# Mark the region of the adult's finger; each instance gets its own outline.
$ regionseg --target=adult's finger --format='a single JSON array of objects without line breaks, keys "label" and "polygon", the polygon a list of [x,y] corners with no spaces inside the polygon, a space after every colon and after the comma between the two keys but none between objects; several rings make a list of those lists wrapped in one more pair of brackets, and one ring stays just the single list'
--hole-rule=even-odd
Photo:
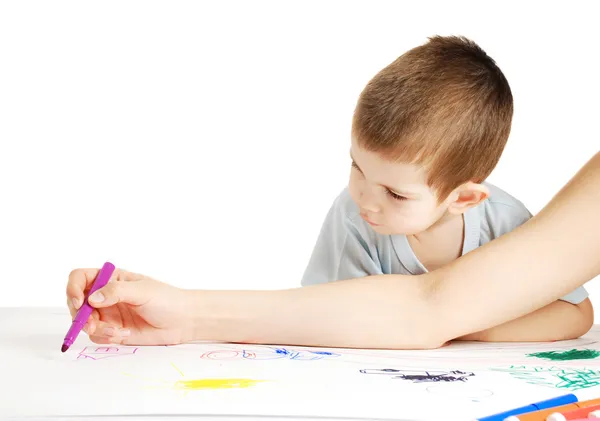
[{"label": "adult's finger", "polygon": [[68,298],[67,299],[67,306],[69,310],[71,317],[72,321],[76,315],[77,311],[74,307],[72,299]]},{"label": "adult's finger", "polygon": [[[85,298],[85,294],[92,286],[100,270],[96,268],[87,268],[85,269],[76,269],[71,272],[69,276],[69,280],[67,286],[67,297],[72,303],[74,308],[77,310],[81,307]],[[116,269],[111,276],[111,280],[116,280],[125,276],[129,278],[130,274],[126,276],[127,272]]]},{"label": "adult's finger", "polygon": [[[71,317],[72,321],[76,316],[78,311],[77,308],[76,310],[71,299],[67,298],[67,304]],[[93,309],[93,310],[90,316],[90,319],[98,320],[101,318],[97,309]]]},{"label": "adult's finger", "polygon": [[67,299],[70,300],[75,310],[79,309],[82,304],[85,297],[84,293],[93,283],[100,269],[94,269],[90,268],[88,269],[74,269],[69,275],[66,291]]},{"label": "adult's finger", "polygon": [[112,343],[110,339],[110,338],[105,337],[101,336],[97,336],[91,335],[89,337],[92,342],[98,344],[108,344]]},{"label": "adult's finger", "polygon": [[146,303],[152,298],[153,290],[152,286],[144,279],[139,281],[123,282],[110,282],[104,287],[98,290],[89,297],[88,301],[92,307],[99,308],[103,308],[111,306],[121,302],[133,305],[142,305]]},{"label": "adult's finger", "polygon": [[138,281],[144,278],[147,278],[143,275],[138,273],[126,271],[128,270],[119,269],[114,272],[118,275],[114,276],[115,280],[120,281],[124,281],[129,282],[134,281]]},{"label": "adult's finger", "polygon": [[95,321],[94,330],[90,332],[90,336],[94,336],[110,338],[117,337],[123,338],[128,337],[131,335],[130,329],[126,328],[110,323],[102,321]]}]

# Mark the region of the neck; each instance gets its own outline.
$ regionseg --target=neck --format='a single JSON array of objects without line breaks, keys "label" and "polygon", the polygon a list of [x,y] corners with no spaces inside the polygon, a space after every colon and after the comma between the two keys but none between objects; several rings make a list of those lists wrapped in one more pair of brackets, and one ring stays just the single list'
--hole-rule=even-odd
[{"label": "neck", "polygon": [[445,212],[443,216],[427,229],[419,233],[408,236],[419,242],[426,240],[431,242],[431,239],[436,237],[440,235],[445,235],[449,229],[453,229],[457,223],[463,224],[463,218],[462,214],[457,215]]}]

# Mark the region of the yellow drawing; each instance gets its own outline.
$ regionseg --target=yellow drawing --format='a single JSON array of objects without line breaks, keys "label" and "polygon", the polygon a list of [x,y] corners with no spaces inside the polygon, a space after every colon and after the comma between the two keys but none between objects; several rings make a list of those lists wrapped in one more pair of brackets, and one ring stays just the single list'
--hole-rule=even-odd
[{"label": "yellow drawing", "polygon": [[213,389],[247,388],[261,382],[260,380],[227,378],[215,378],[211,379],[187,380],[180,380],[175,383],[175,388],[179,389],[188,390]]},{"label": "yellow drawing", "polygon": [[[264,382],[264,380],[258,380],[243,378],[216,378],[194,379],[189,379],[178,380],[174,382],[160,379],[150,379],[146,377],[142,377],[127,373],[121,373],[127,376],[151,381],[155,383],[158,382],[162,386],[155,386],[150,388],[164,388],[173,389],[184,392],[185,397],[189,391],[204,390],[233,389],[242,388],[248,388],[254,386],[259,383]],[[185,377],[184,373],[173,363],[171,361],[171,366],[176,370],[181,377]]]}]

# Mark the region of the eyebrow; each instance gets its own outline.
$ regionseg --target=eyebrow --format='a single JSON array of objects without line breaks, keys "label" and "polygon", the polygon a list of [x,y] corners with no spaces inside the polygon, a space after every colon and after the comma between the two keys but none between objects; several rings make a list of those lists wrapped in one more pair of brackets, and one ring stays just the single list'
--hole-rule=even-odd
[{"label": "eyebrow", "polygon": [[[383,187],[393,192],[403,196],[406,195],[411,196],[415,196],[419,195],[419,193],[414,191],[410,191],[401,189],[392,188],[392,187],[381,184],[379,184]],[[353,162],[361,173],[363,172],[362,170],[356,162],[351,152],[350,153],[350,157]]]}]

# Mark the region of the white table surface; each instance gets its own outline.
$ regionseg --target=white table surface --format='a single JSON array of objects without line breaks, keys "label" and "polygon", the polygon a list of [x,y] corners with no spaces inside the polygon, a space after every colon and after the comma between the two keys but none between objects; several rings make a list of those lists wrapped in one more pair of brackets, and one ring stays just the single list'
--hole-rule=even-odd
[{"label": "white table surface", "polygon": [[[111,416],[76,413],[72,414],[53,413],[51,417],[39,410],[38,405],[48,393],[48,387],[57,396],[57,390],[73,390],[73,384],[64,379],[36,379],[35,372],[31,372],[31,367],[42,367],[49,362],[55,362],[66,357],[60,351],[62,340],[70,323],[68,312],[63,308],[0,308],[0,372],[4,377],[0,383],[0,418],[47,419],[71,420],[75,419],[112,420],[149,420],[164,419],[185,420],[189,419],[231,421],[271,420],[275,421],[331,420],[343,421],[368,419],[409,420],[416,418],[388,417],[366,416],[364,411],[336,417],[334,412],[322,417],[290,416],[286,414],[269,416],[223,412],[219,415],[196,413],[160,414],[155,415],[142,412]],[[509,344],[457,343],[443,349],[432,351],[381,351],[381,355],[401,361],[405,366],[409,364],[428,364],[435,368],[436,359],[431,356],[443,354],[445,361],[453,361],[468,366],[473,369],[488,367],[492,359],[498,364],[518,364],[524,353],[530,350],[567,350],[576,347],[595,347],[600,349],[600,326],[595,326],[589,333],[579,340],[540,344]],[[76,343],[79,348],[92,344],[83,332]],[[351,399],[347,404],[356,404],[355,400],[364,400],[367,406],[371,397],[362,395]],[[579,399],[589,399],[600,396],[600,392],[590,391],[590,395],[582,394]],[[586,366],[600,368],[600,359],[583,362]],[[565,366],[582,365],[578,362],[563,362]],[[447,419],[461,419],[455,413]],[[469,351],[469,359],[465,360],[465,350]],[[360,349],[349,355],[360,355]]]}]

